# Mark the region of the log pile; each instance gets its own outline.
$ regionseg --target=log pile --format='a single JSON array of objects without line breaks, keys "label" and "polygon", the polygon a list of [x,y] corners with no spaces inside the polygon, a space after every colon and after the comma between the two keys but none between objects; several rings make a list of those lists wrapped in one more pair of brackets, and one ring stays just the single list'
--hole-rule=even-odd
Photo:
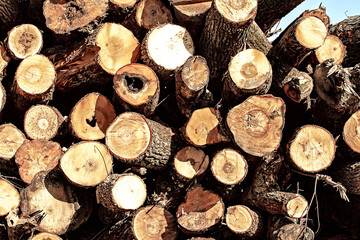
[{"label": "log pile", "polygon": [[20,240],[65,239],[98,240],[133,239],[141,240],[204,239],[288,239],[360,239],[360,54],[360,16],[354,16],[332,26],[324,7],[304,12],[286,28],[277,39],[270,43],[266,36],[277,21],[303,1],[251,0],[86,0],[77,1],[56,0],[5,0],[0,3],[1,42],[0,49],[0,239]]}]

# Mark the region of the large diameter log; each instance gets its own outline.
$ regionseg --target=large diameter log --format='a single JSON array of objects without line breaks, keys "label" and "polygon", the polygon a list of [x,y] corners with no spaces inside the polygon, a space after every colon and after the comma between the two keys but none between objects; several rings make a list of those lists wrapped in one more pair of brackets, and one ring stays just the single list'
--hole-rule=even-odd
[{"label": "large diameter log", "polygon": [[243,100],[252,95],[258,94],[259,95],[265,94],[269,91],[272,81],[272,68],[270,63],[262,52],[254,49],[247,49],[236,54],[231,60],[229,64],[228,70],[225,74],[223,80],[224,84],[222,94],[225,105],[232,106],[239,104]]},{"label": "large diameter log", "polygon": [[142,64],[134,63],[126,65],[118,70],[115,75],[113,81],[115,93],[115,100],[117,100],[119,104],[121,104],[126,111],[135,111],[145,115],[145,116],[149,116],[153,114],[158,104],[160,93],[160,85],[159,80],[157,76],[153,70],[149,67]]},{"label": "large diameter log", "polygon": [[315,125],[305,125],[298,130],[295,134],[293,138],[288,145],[288,150],[290,158],[294,165],[302,171],[315,173],[324,170],[330,166],[335,156],[335,151],[336,147],[334,139],[330,132],[323,128],[319,126]]},{"label": "large diameter log", "polygon": [[39,29],[35,26],[31,24],[23,24],[13,28],[8,34],[7,45],[10,52],[15,59],[23,59],[31,55],[39,53],[42,47],[43,43],[43,39],[42,34]]},{"label": "large diameter log", "polygon": [[221,0],[215,0],[207,15],[204,28],[199,43],[199,53],[207,59],[210,71],[210,82],[209,89],[214,92],[221,88],[221,81],[222,75],[227,69],[230,59],[238,53],[244,46],[246,39],[247,28],[255,17],[257,8],[257,0],[245,0],[237,1],[233,0],[229,1]]},{"label": "large diameter log", "polygon": [[0,158],[1,160],[10,161],[15,155],[15,154],[20,146],[22,145],[26,138],[25,136],[17,127],[10,123],[6,123],[8,124],[4,124],[0,125]]},{"label": "large diameter log", "polygon": [[107,72],[112,75],[114,75],[118,69],[122,67],[127,64],[133,63],[137,61],[139,57],[140,49],[140,44],[137,38],[133,34],[130,30],[119,24],[106,22],[100,29],[97,34],[95,39],[96,45],[100,47],[100,51],[98,53],[98,64]]},{"label": "large diameter log", "polygon": [[58,1],[46,0],[43,5],[43,13],[45,17],[47,27],[57,34],[69,34],[75,30],[86,32],[91,32],[91,27],[86,27],[91,23],[97,23],[101,18],[105,17],[108,9],[108,0],[90,1],[83,0],[83,1],[70,2],[63,0]]},{"label": "large diameter log", "polygon": [[165,85],[170,81],[175,69],[183,65],[188,58],[194,54],[194,44],[188,31],[184,28],[178,25],[172,24],[165,24],[154,28],[148,32],[142,42],[141,49],[141,60],[155,71],[159,78],[161,83]]},{"label": "large diameter log", "polygon": [[25,140],[24,142],[17,151],[15,157],[15,162],[19,168],[19,174],[21,178],[25,183],[30,184],[33,178],[38,172],[51,170],[57,166],[61,157],[62,157],[63,153],[59,143],[43,140],[32,140],[34,141]]},{"label": "large diameter log", "polygon": [[53,92],[55,87],[56,73],[54,67],[52,63],[46,56],[40,55],[35,54],[28,57],[21,62],[16,71],[13,84],[12,85],[11,90],[14,106],[20,110],[25,110],[30,106],[34,104],[38,104],[47,103],[53,98]]},{"label": "large diameter log", "polygon": [[0,216],[5,216],[11,211],[19,207],[20,205],[20,194],[12,184],[6,180],[2,178],[0,178]]},{"label": "large diameter log", "polygon": [[78,138],[84,140],[96,140],[103,139],[105,135],[107,129],[115,118],[116,117],[116,113],[114,108],[110,101],[104,96],[98,93],[93,92],[86,95],[81,99],[77,103],[73,108],[70,115],[70,124],[73,134]]},{"label": "large diameter log", "polygon": [[285,104],[282,99],[271,95],[263,95],[259,96],[251,96],[242,103],[231,109],[228,113],[226,121],[228,127],[236,144],[243,150],[248,153],[255,156],[263,156],[275,151],[280,145],[285,119]]},{"label": "large diameter log", "polygon": [[113,160],[111,155],[105,145],[98,142],[92,141],[84,141],[73,145],[65,152],[65,154],[61,157],[59,166],[64,173],[64,175],[68,178],[70,182],[78,186],[87,188],[96,186],[101,182],[111,173]]},{"label": "large diameter log", "polygon": [[317,62],[321,63],[328,59],[333,58],[335,63],[340,65],[343,61],[345,57],[346,53],[346,48],[338,37],[334,35],[328,35],[325,39],[323,44],[318,48],[315,50],[315,54]]}]

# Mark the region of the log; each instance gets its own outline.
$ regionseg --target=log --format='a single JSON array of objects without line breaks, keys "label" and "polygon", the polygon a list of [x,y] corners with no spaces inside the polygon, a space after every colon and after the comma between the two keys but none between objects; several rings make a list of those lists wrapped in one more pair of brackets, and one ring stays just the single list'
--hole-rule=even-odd
[{"label": "log", "polygon": [[[199,43],[199,53],[206,58],[210,71],[210,83],[209,87],[210,91],[216,93],[216,89],[221,89],[221,81],[222,75],[226,72],[230,59],[236,55],[245,45],[247,29],[249,25],[255,17],[257,8],[257,1],[251,0],[234,1],[216,0],[213,3],[207,15],[204,28]],[[215,99],[220,98],[217,95]]]},{"label": "log", "polygon": [[29,108],[26,112],[24,118],[24,131],[30,139],[34,139],[51,140],[56,136],[61,134],[60,126],[61,127],[65,120],[65,119],[61,114],[56,108],[46,105],[36,105]]},{"label": "log", "polygon": [[334,35],[328,35],[325,39],[324,43],[318,48],[315,50],[315,54],[317,62],[318,65],[328,59],[333,58],[335,63],[340,65],[343,61],[345,57],[346,53],[346,47],[345,47],[340,39]]},{"label": "log", "polygon": [[209,69],[205,58],[201,56],[197,55],[198,56],[192,56],[187,59],[184,64],[175,71],[176,96],[177,104],[182,114],[183,114],[187,117],[190,117],[191,113],[195,110],[201,101],[205,98],[206,90],[207,86],[209,82]]},{"label": "log", "polygon": [[185,202],[181,204],[178,208],[176,213],[177,221],[182,231],[187,234],[199,234],[204,233],[215,227],[221,221],[224,216],[225,206],[221,198],[216,194],[204,189],[200,186],[196,186],[187,193],[185,198]]},{"label": "log", "polygon": [[359,49],[360,43],[360,15],[349,17],[348,18],[334,25],[330,25],[329,32],[338,37],[346,47],[347,55],[344,60],[342,64],[345,67],[350,67],[360,62],[360,58],[358,56]]},{"label": "log", "polygon": [[242,103],[236,106],[229,111],[227,117],[226,122],[235,143],[244,151],[249,154],[260,157],[273,152],[276,151],[280,144],[282,137],[282,131],[284,127],[285,115],[285,104],[282,99],[271,95],[262,95],[260,96],[251,96]]},{"label": "log", "polygon": [[53,94],[55,86],[56,74],[54,67],[50,60],[46,57],[42,55],[35,54],[28,57],[21,62],[16,71],[13,83],[11,87],[11,91],[13,103],[16,108],[22,111],[35,104],[47,104],[53,98]]},{"label": "log", "polygon": [[359,133],[360,129],[358,127],[358,123],[360,120],[360,109],[353,114],[351,116],[346,122],[343,128],[342,136],[342,140],[346,143],[342,145],[341,146],[340,151],[346,152],[348,155],[353,156],[358,156],[360,153],[360,137]]},{"label": "log", "polygon": [[194,111],[186,124],[182,127],[182,133],[185,139],[191,144],[195,146],[202,147],[213,144],[229,141],[228,137],[221,132],[220,125],[221,121],[220,119],[220,115],[219,111],[209,107],[200,109]]},{"label": "log", "polygon": [[188,31],[184,28],[178,25],[172,24],[165,24],[152,29],[152,30],[147,33],[141,44],[141,60],[155,71],[159,78],[161,86],[165,86],[170,81],[175,69],[183,65],[188,58],[194,54],[194,44]]},{"label": "log", "polygon": [[349,161],[344,161],[335,165],[331,170],[329,170],[331,175],[334,179],[334,180],[338,181],[342,184],[343,184],[346,189],[347,192],[352,194],[359,195],[360,195],[360,187],[359,180],[358,180],[360,176],[360,164],[359,162]]},{"label": "log", "polygon": [[294,102],[298,103],[303,102],[309,97],[312,92],[314,84],[313,82],[313,78],[308,74],[304,72],[299,71],[295,68],[292,68],[290,72],[286,75],[281,84],[284,92],[287,97]]},{"label": "log", "polygon": [[15,154],[20,146],[22,145],[26,138],[25,136],[17,127],[10,123],[6,123],[8,124],[4,124],[0,125],[0,160],[6,161],[10,161],[15,155]]},{"label": "log", "polygon": [[74,144],[67,150],[60,160],[59,166],[67,178],[72,183],[77,186],[86,188],[93,187],[97,185],[101,182],[111,173],[113,164],[112,157],[105,145],[98,142],[92,141],[82,141],[82,142]]},{"label": "log", "polygon": [[262,216],[257,212],[252,210],[244,205],[234,205],[236,206],[231,206],[227,208],[227,212],[225,216],[226,224],[231,231],[243,239],[260,239],[264,234],[264,221]]},{"label": "log", "polygon": [[23,59],[31,55],[38,54],[42,48],[43,44],[43,39],[41,31],[35,26],[31,24],[23,24],[13,28],[8,34],[7,45],[8,50],[15,59]]},{"label": "log", "polygon": [[7,97],[5,89],[1,83],[0,84],[0,121],[3,115],[3,112],[2,111],[4,108],[6,101],[6,95]]},{"label": "log", "polygon": [[247,40],[246,42],[247,48],[259,50],[260,51],[266,55],[270,50],[272,47],[272,45],[265,34],[255,21],[253,21],[250,25],[248,29]]},{"label": "log", "polygon": [[260,95],[265,94],[269,91],[272,81],[272,67],[264,54],[258,50],[252,49],[247,49],[236,54],[230,61],[228,69],[223,78],[224,86],[223,85],[222,98],[225,104],[231,107],[236,105],[252,95]]},{"label": "log", "polygon": [[19,174],[22,180],[27,184],[31,184],[32,180],[36,174],[42,171],[46,171],[54,169],[58,165],[59,161],[63,154],[63,152],[59,144],[55,142],[44,140],[25,140],[23,144],[20,146],[15,155],[15,162],[19,168]]},{"label": "log", "polygon": [[98,93],[93,92],[86,95],[81,99],[77,103],[73,108],[69,116],[70,120],[70,126],[72,130],[73,135],[82,140],[99,140],[104,138],[107,129],[116,117],[116,113],[114,108],[110,101],[104,96]]},{"label": "log", "polygon": [[8,215],[9,212],[19,207],[20,205],[20,195],[16,188],[8,181],[3,178],[0,178],[0,217]]},{"label": "log", "polygon": [[140,44],[137,38],[133,34],[130,30],[119,24],[106,22],[100,29],[97,34],[95,39],[96,45],[100,47],[97,58],[98,63],[108,74],[114,75],[118,69],[122,67],[127,64],[133,63],[137,61],[139,57],[140,49]]},{"label": "log", "polygon": [[300,239],[309,240],[313,240],[315,239],[315,235],[311,228],[305,225],[307,224],[302,222],[300,223],[296,223],[296,222],[284,217],[280,216],[272,216],[269,218],[268,227],[268,237],[272,240],[295,240]]},{"label": "log", "polygon": [[122,106],[125,111],[135,111],[145,115],[147,117],[153,114],[158,104],[159,99],[160,95],[160,85],[158,77],[152,69],[145,65],[136,63],[126,65],[118,70],[115,74],[113,84],[115,92],[115,100],[118,104]]},{"label": "log", "polygon": [[61,238],[55,234],[48,233],[42,232],[43,233],[39,233],[30,238],[29,240],[62,240],[62,238]]},{"label": "log", "polygon": [[138,0],[110,0],[109,3],[108,17],[108,22],[113,22],[113,21],[117,22],[122,19],[126,18],[131,12],[134,8],[138,2]]},{"label": "log", "polygon": [[6,75],[6,68],[8,64],[11,60],[11,58],[8,54],[6,50],[4,45],[0,45],[0,83],[2,80]]}]

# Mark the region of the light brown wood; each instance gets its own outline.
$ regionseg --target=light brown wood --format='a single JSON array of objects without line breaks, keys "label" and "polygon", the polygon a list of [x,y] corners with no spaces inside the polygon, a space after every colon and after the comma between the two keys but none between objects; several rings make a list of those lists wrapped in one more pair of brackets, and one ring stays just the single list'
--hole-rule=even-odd
[{"label": "light brown wood", "polygon": [[0,125],[0,159],[4,160],[8,160],[12,159],[15,155],[16,152],[21,145],[22,145],[26,138],[25,136],[17,127],[10,123],[6,123],[8,124],[4,124]]},{"label": "light brown wood", "polygon": [[6,102],[6,93],[5,89],[1,83],[0,84],[0,117],[1,115],[1,114]]},{"label": "light brown wood", "polygon": [[130,8],[134,6],[136,5],[134,4],[136,4],[138,0],[110,0],[110,2],[118,6],[118,7],[125,8]]},{"label": "light brown wood", "polygon": [[360,110],[358,110],[347,120],[344,126],[342,134],[343,139],[345,142],[351,149],[353,151],[356,153],[360,153],[360,128],[359,124],[360,118]]},{"label": "light brown wood", "polygon": [[317,59],[319,63],[321,63],[330,58],[334,59],[336,64],[341,64],[345,57],[346,53],[346,48],[343,44],[339,38],[333,35],[328,35],[325,39],[323,44],[318,48],[315,50],[315,54]]},{"label": "light brown wood", "polygon": [[3,78],[6,74],[5,75],[5,70],[7,66],[11,59],[6,50],[4,45],[0,45],[0,82],[1,82]]},{"label": "light brown wood", "polygon": [[157,0],[142,0],[137,6],[135,18],[137,25],[147,30],[149,30],[159,25],[160,25],[173,22],[173,18],[172,14],[168,8],[161,1]]},{"label": "light brown wood", "polygon": [[304,100],[308,97],[309,97],[312,92],[314,86],[312,77],[308,74],[307,73],[298,71],[296,68],[292,68],[292,69],[284,79],[283,81],[284,85],[283,84],[283,89],[287,97],[288,97],[293,101],[298,103]]},{"label": "light brown wood", "polygon": [[42,232],[42,233],[37,234],[28,240],[61,240],[63,239],[58,236],[54,234]]},{"label": "light brown wood", "polygon": [[0,216],[5,216],[11,211],[19,207],[20,203],[20,194],[12,184],[6,180],[2,178],[0,178]]}]

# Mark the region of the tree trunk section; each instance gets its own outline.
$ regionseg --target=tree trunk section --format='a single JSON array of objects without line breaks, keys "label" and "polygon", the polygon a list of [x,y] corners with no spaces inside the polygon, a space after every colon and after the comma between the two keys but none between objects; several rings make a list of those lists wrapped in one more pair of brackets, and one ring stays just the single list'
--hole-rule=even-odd
[{"label": "tree trunk section", "polygon": [[0,217],[8,215],[9,212],[19,207],[20,205],[20,194],[12,184],[3,178],[0,178]]},{"label": "tree trunk section", "polygon": [[266,55],[270,50],[272,47],[272,45],[265,34],[258,25],[255,21],[251,23],[248,30],[247,39],[246,43],[248,48],[255,49],[260,51]]}]

